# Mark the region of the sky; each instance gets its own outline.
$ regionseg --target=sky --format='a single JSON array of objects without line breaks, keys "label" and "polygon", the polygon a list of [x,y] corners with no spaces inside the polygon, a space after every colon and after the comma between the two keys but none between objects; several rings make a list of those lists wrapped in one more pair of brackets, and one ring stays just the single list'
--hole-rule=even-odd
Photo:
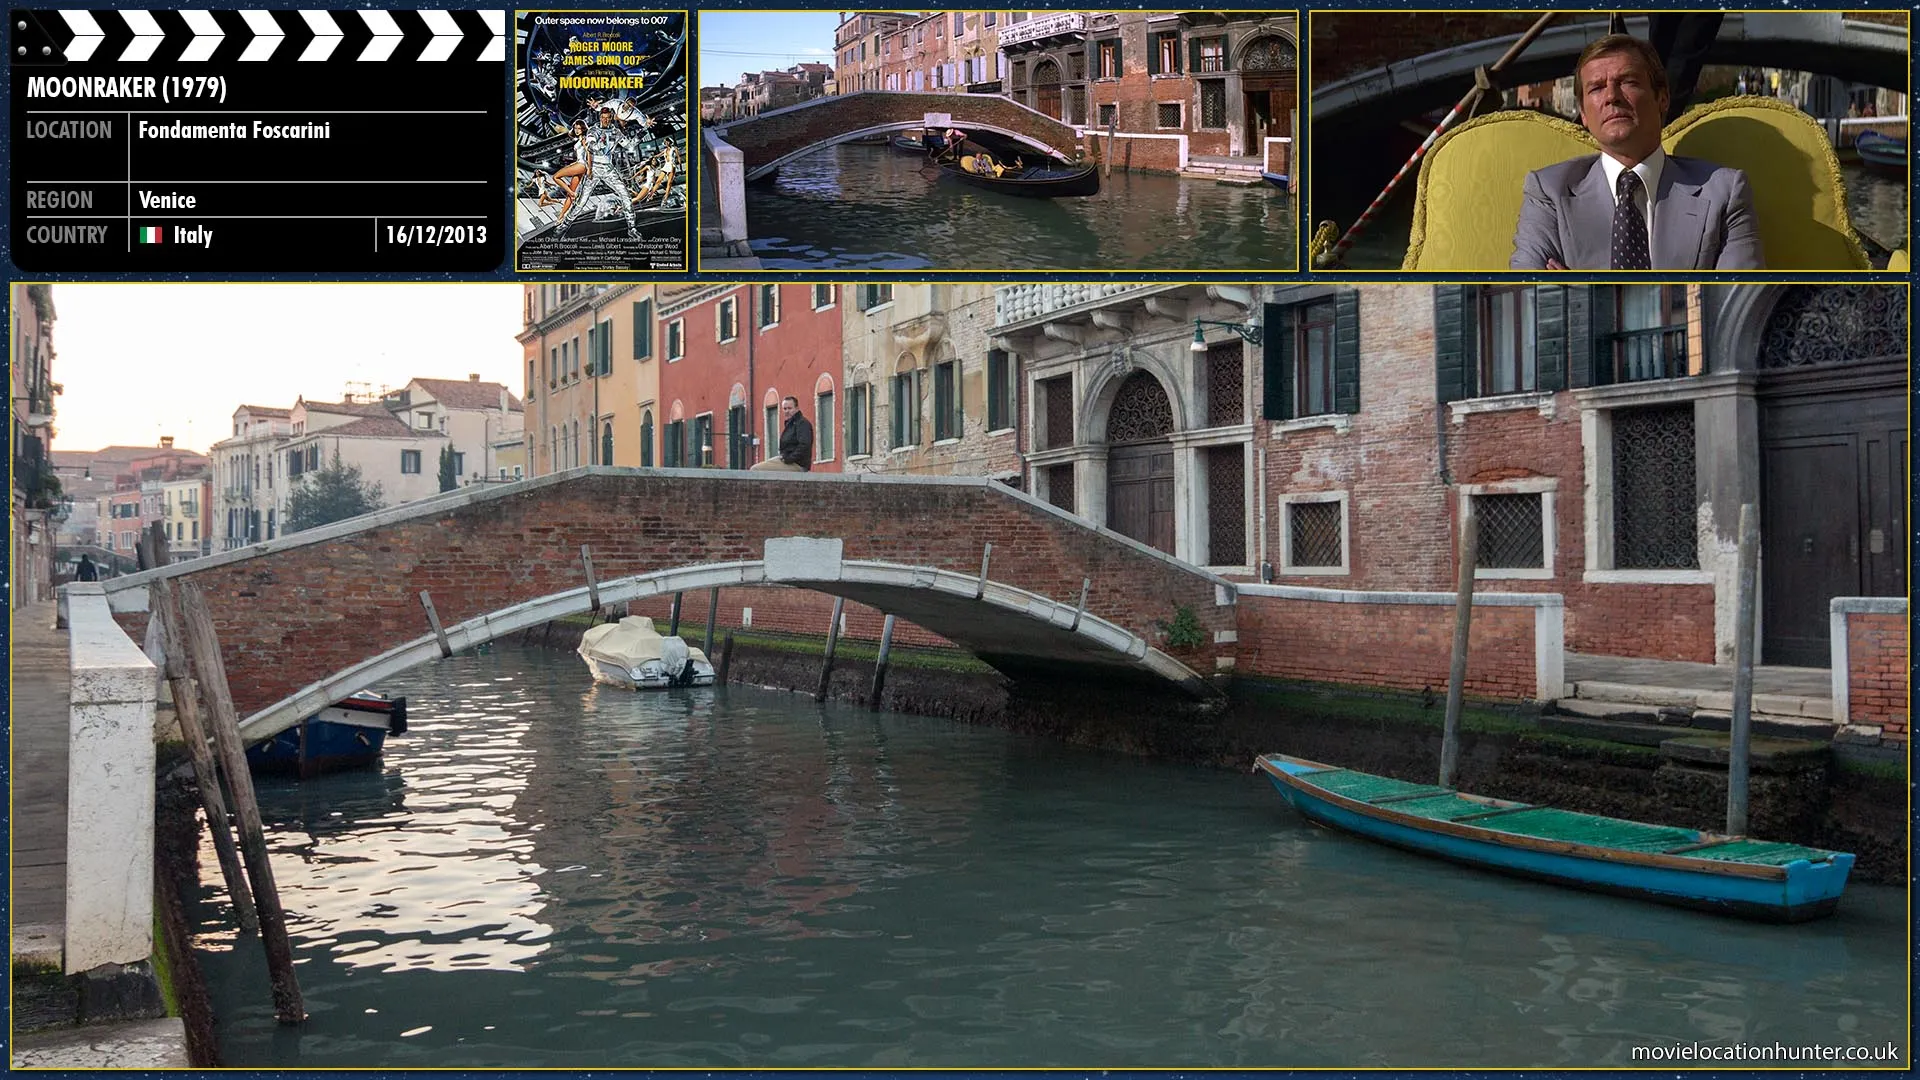
[{"label": "sky", "polygon": [[53,380],[65,388],[56,401],[54,450],[96,450],[108,445],[156,445],[160,436],[173,436],[176,446],[201,452],[231,433],[232,414],[241,404],[289,407],[299,398],[339,402],[351,382],[398,389],[415,377],[463,379],[474,372],[521,395],[521,287],[516,284],[55,284],[51,288],[55,308]]},{"label": "sky", "polygon": [[700,87],[736,85],[742,73],[784,69],[805,61],[833,64],[835,34],[840,21],[839,11],[732,12],[701,12],[698,29],[700,54],[698,76]]}]

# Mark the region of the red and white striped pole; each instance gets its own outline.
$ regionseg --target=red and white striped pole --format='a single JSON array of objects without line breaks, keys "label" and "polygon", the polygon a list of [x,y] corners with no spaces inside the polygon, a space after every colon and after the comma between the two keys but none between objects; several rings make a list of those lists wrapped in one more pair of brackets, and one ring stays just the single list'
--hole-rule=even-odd
[{"label": "red and white striped pole", "polygon": [[[1473,106],[1489,87],[1476,74],[1476,84],[1444,117],[1335,245],[1316,259],[1315,269],[1327,269],[1338,265],[1346,252],[1371,223],[1410,170],[1414,168],[1443,133],[1450,128],[1461,114]],[[1519,55],[1559,16],[1558,12],[1544,13],[1493,65],[1482,70],[1487,75],[1495,75]]]}]

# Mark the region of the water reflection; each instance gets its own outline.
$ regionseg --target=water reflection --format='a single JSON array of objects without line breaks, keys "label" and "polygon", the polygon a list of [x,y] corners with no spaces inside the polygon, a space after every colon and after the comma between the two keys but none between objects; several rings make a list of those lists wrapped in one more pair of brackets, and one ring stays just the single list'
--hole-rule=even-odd
[{"label": "water reflection", "polygon": [[414,671],[385,689],[409,695],[414,727],[391,745],[383,773],[261,788],[311,1021],[294,1030],[274,1024],[257,942],[229,949],[214,904],[201,906],[202,947],[228,1065],[289,1067],[903,1067],[1629,1066],[1632,1045],[1711,1038],[1864,1045],[1906,1037],[1905,900],[1897,890],[1855,888],[1834,919],[1795,927],[1762,926],[1474,873],[1306,825],[1258,778],[1103,756],[995,730],[833,706],[744,688],[641,694],[590,687],[571,655],[502,646]]},{"label": "water reflection", "polygon": [[1119,171],[1104,180],[1100,196],[1032,200],[983,190],[941,176],[918,158],[879,147],[841,145],[783,164],[776,180],[747,187],[753,251],[768,268],[973,269],[1294,270],[1296,263],[1292,201],[1268,185],[1246,187]]}]

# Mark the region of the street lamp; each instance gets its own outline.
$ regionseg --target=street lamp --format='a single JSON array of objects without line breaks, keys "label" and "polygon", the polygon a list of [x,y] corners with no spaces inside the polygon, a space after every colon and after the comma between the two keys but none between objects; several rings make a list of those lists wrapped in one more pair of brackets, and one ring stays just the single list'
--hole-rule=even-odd
[{"label": "street lamp", "polygon": [[1240,323],[1202,319],[1195,319],[1195,334],[1189,351],[1197,354],[1208,352],[1208,347],[1204,338],[1204,327],[1209,326],[1217,327],[1232,331],[1249,344],[1258,345],[1262,343],[1262,329],[1260,325],[1251,321]]}]

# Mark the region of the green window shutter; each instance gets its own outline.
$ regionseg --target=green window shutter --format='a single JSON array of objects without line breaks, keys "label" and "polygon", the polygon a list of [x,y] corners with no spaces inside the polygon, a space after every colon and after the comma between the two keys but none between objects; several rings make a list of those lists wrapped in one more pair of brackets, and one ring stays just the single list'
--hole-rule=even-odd
[{"label": "green window shutter", "polygon": [[1536,336],[1537,388],[1543,391],[1556,391],[1566,389],[1567,331],[1567,289],[1563,286],[1536,286]]},{"label": "green window shutter", "polygon": [[1359,295],[1357,289],[1341,290],[1335,297],[1334,352],[1334,403],[1336,412],[1355,415],[1360,409]]},{"label": "green window shutter", "polygon": [[1263,418],[1269,420],[1292,419],[1293,351],[1294,322],[1291,308],[1278,304],[1269,303],[1264,306],[1265,332],[1263,339]]},{"label": "green window shutter", "polygon": [[645,359],[651,356],[652,328],[651,301],[639,301],[632,304],[633,326],[633,355],[636,360]]},{"label": "green window shutter", "polygon": [[1116,77],[1124,75],[1123,42],[1119,37],[1113,40],[1115,59],[1115,69],[1114,73]]},{"label": "green window shutter", "polygon": [[1468,358],[1463,331],[1469,299],[1467,286],[1440,285],[1434,287],[1434,304],[1437,401],[1443,404],[1469,397]]},{"label": "green window shutter", "polygon": [[1591,351],[1589,357],[1590,385],[1603,385],[1612,382],[1613,366],[1613,342],[1609,339],[1617,330],[1617,294],[1614,286],[1594,286],[1589,289]]},{"label": "green window shutter", "polygon": [[1189,71],[1197,74],[1201,68],[1200,51],[1200,44],[1198,39],[1189,37],[1188,41],[1189,47]]},{"label": "green window shutter", "polygon": [[1160,74],[1159,62],[1161,35],[1148,35],[1148,46],[1147,65],[1149,74]]}]

